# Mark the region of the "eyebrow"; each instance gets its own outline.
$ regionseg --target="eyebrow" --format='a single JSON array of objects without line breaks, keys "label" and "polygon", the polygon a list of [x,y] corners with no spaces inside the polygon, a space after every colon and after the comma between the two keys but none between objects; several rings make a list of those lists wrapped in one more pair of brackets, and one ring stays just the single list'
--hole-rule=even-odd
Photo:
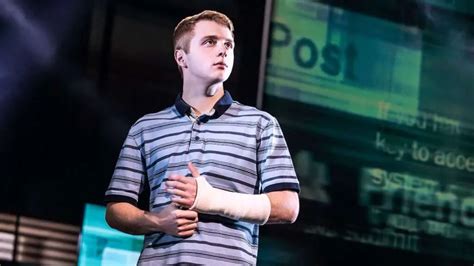
[{"label": "eyebrow", "polygon": [[[205,36],[201,38],[201,41],[203,41],[207,39],[211,39],[216,40],[221,39],[216,35],[207,35],[209,36]],[[220,38],[230,42],[234,43],[234,40],[233,39],[225,38]]]}]

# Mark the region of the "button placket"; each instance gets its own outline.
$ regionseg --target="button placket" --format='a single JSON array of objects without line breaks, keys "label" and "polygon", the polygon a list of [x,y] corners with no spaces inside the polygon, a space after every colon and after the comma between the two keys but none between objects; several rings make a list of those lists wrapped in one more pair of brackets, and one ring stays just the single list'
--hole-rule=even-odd
[{"label": "button placket", "polygon": [[190,136],[189,135],[188,148],[188,153],[191,148],[192,142],[193,144],[193,140],[195,136],[196,131],[195,133],[196,120],[192,120]]},{"label": "button placket", "polygon": [[188,152],[191,150],[203,150],[205,145],[205,141],[203,137],[203,133],[200,132],[205,125],[206,124],[203,120],[203,116],[199,116],[201,117],[196,117],[192,120],[191,131],[190,138],[189,136]]},{"label": "button placket", "polygon": [[202,123],[198,120],[200,119],[196,119],[193,123],[192,127],[191,136],[190,142],[193,143],[200,140],[199,132],[198,131],[200,128]]}]

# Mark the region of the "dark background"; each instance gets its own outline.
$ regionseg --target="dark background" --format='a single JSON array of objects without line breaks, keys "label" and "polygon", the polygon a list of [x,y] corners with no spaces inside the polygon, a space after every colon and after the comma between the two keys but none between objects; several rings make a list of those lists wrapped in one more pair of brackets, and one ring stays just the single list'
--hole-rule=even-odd
[{"label": "dark background", "polygon": [[72,224],[81,225],[84,203],[103,204],[103,196],[109,181],[121,146],[129,128],[139,117],[147,113],[156,112],[174,103],[175,96],[181,91],[181,79],[173,58],[172,33],[175,26],[183,17],[209,9],[218,10],[228,15],[234,21],[236,41],[236,54],[234,70],[226,87],[237,101],[255,106],[262,34],[264,1],[78,1],[7,1],[0,5],[0,45],[2,57],[0,63],[6,74],[0,75],[0,146],[0,159],[2,182],[0,189],[0,211]]},{"label": "dark background", "polygon": [[[183,17],[209,9],[220,11],[228,15],[235,25],[236,56],[233,73],[225,85],[235,99],[245,104],[256,105],[262,42],[265,1],[235,0],[201,0],[197,1],[175,0],[44,0],[0,0],[0,212],[81,226],[84,203],[103,204],[103,197],[114,168],[120,149],[130,126],[141,116],[170,106],[181,89],[181,78],[173,58],[172,33],[175,26]],[[348,141],[321,138],[302,130],[287,128],[282,124],[292,155],[299,149],[313,149],[320,156],[330,156],[329,168],[334,179],[329,192],[334,196],[333,205],[329,206],[302,199],[299,219],[295,225],[275,225],[262,227],[259,261],[272,265],[342,265],[363,263],[363,265],[470,265],[464,261],[445,257],[414,253],[328,238],[317,234],[306,234],[303,229],[316,224],[325,224],[337,228],[352,223],[357,224],[364,214],[349,203],[357,201],[359,164],[368,163],[364,157],[341,164],[341,155],[334,152],[334,147],[359,147]],[[422,29],[431,27],[438,37],[446,29],[457,30],[436,17],[440,10],[432,9],[430,14],[435,17],[427,17],[422,1],[328,1],[321,2],[359,13],[406,25],[414,25]],[[350,120],[345,115],[294,102],[268,98],[264,105],[282,106],[272,113],[280,119],[290,121],[298,115],[301,122],[323,129],[329,125],[338,126],[343,133],[348,129],[365,130],[378,129],[380,123],[370,120]],[[428,102],[434,106],[424,106],[428,109],[438,106],[436,100],[445,98],[441,93]],[[471,15],[464,15],[467,21],[473,21]],[[426,93],[433,85],[426,82]],[[466,94],[456,94],[453,101]],[[460,19],[459,25],[468,24]],[[466,76],[470,74],[452,70]]]}]

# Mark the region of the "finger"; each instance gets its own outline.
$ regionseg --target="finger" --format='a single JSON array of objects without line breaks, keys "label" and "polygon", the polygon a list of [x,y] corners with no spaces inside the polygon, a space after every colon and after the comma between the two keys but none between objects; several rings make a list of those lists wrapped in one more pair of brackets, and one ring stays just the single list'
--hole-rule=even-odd
[{"label": "finger", "polygon": [[169,175],[167,179],[171,181],[179,181],[183,179],[185,179],[185,177],[181,175],[174,174],[170,174],[172,175]]},{"label": "finger", "polygon": [[167,181],[165,184],[167,188],[171,188],[175,189],[184,190],[182,191],[186,190],[187,186],[187,183],[185,183],[178,181]]},{"label": "finger", "polygon": [[188,200],[194,202],[195,197],[196,199],[196,194],[190,192],[172,188],[165,189],[167,190],[165,191],[171,196],[171,200],[173,200],[173,198],[179,199],[183,199]]},{"label": "finger", "polygon": [[196,224],[198,223],[193,220],[195,219],[180,218],[176,220],[176,223],[177,227],[183,226],[191,224]]},{"label": "finger", "polygon": [[184,231],[178,232],[178,236],[183,237],[189,237],[193,235],[195,231],[196,230],[187,230],[189,231]]},{"label": "finger", "polygon": [[178,226],[181,226],[182,225],[196,223],[196,225],[199,221],[198,216],[197,214],[196,216],[193,220],[193,218],[175,218],[177,219],[176,222]]},{"label": "finger", "polygon": [[188,164],[188,168],[190,171],[193,177],[195,177],[195,178],[200,176],[199,170],[194,166],[192,162],[189,162]]},{"label": "finger", "polygon": [[198,217],[197,212],[189,210],[178,210],[176,214],[178,218],[183,218],[192,220]]},{"label": "finger", "polygon": [[192,178],[181,176],[178,177],[173,179],[174,180],[169,180],[165,182],[166,187],[167,186],[171,186],[171,187],[179,185],[193,185],[195,184],[195,180]]},{"label": "finger", "polygon": [[189,223],[191,224],[186,224],[182,225],[177,228],[178,230],[178,232],[184,231],[195,230],[197,227],[197,223]]},{"label": "finger", "polygon": [[176,180],[179,176],[175,174],[172,174],[168,176],[168,180]]},{"label": "finger", "polygon": [[173,188],[169,188],[165,191],[173,196],[178,196],[178,198],[184,198],[192,200],[195,199],[186,191],[181,190],[179,189]]}]

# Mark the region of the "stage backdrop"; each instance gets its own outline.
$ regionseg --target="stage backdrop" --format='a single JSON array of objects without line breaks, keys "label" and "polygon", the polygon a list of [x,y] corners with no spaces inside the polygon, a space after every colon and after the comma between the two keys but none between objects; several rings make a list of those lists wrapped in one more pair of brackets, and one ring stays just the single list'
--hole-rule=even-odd
[{"label": "stage backdrop", "polygon": [[301,215],[296,225],[281,228],[280,232],[264,231],[268,236],[262,240],[262,259],[279,263],[293,263],[331,265],[345,265],[351,261],[362,262],[366,265],[399,265],[403,263],[433,265],[466,265],[474,261],[474,139],[472,107],[474,100],[474,3],[470,1],[332,1],[276,0],[273,4],[264,83],[263,108],[278,117],[287,139],[302,186],[301,196],[302,204]]}]

